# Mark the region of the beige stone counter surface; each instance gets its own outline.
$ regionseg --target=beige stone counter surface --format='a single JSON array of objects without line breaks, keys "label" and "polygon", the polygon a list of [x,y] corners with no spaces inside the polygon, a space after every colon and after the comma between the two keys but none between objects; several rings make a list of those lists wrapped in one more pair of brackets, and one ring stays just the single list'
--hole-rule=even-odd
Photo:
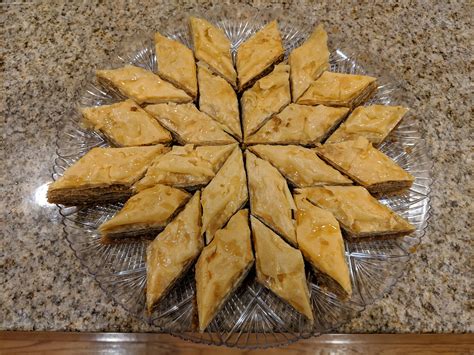
[{"label": "beige stone counter surface", "polygon": [[[169,28],[185,21],[187,14],[196,10],[203,11],[213,6],[211,2],[178,1],[174,2],[146,1],[8,1],[0,3],[1,49],[1,131],[0,280],[0,330],[130,331],[149,331],[147,325],[131,316],[107,296],[81,266],[66,242],[56,206],[45,204],[44,197],[46,185],[50,181],[55,154],[56,134],[63,126],[80,82],[102,63],[106,63],[119,43],[133,34]],[[418,118],[433,160],[432,215],[424,240],[407,266],[404,275],[390,293],[338,331],[355,333],[378,332],[458,332],[473,331],[471,294],[472,290],[473,186],[472,178],[473,168],[472,22],[473,6],[467,1],[383,1],[360,4],[349,2],[284,2],[245,1],[256,8],[275,7],[296,18],[302,13],[325,25],[330,37],[345,38],[404,81],[407,93],[413,97],[413,111]]]}]

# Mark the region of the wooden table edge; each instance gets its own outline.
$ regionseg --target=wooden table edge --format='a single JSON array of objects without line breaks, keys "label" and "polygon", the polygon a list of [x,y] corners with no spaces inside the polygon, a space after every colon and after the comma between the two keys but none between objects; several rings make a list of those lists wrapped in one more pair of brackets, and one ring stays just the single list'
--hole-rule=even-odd
[{"label": "wooden table edge", "polygon": [[[45,353],[52,354],[97,353],[112,349],[119,352],[133,353],[166,352],[180,353],[235,354],[243,352],[243,350],[218,346],[211,346],[189,342],[167,334],[147,333],[92,333],[41,331],[0,331],[0,354]],[[304,353],[309,352],[318,354],[342,351],[344,353],[360,353],[369,354],[373,353],[394,354],[453,354],[474,353],[474,337],[472,333],[464,334],[329,334],[302,340],[284,347],[265,349],[263,353]]]}]

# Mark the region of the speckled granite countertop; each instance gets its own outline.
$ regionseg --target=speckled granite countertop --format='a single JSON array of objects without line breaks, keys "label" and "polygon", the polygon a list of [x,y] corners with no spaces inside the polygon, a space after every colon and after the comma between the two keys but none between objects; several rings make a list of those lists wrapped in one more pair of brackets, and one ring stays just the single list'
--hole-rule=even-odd
[{"label": "speckled granite countertop", "polygon": [[[0,286],[0,330],[147,331],[147,327],[109,299],[80,265],[65,241],[56,207],[44,204],[45,184],[49,182],[55,153],[55,135],[73,102],[75,87],[98,63],[105,62],[116,45],[125,37],[138,31],[165,28],[183,20],[183,15],[195,6],[189,0],[176,5],[145,2],[83,1],[65,5],[60,2],[19,2],[1,5],[0,21],[2,30],[1,67],[1,187]],[[432,201],[433,215],[423,242],[407,267],[405,274],[389,295],[364,311],[361,316],[339,330],[345,332],[458,332],[473,331],[470,291],[472,287],[472,222],[473,164],[472,75],[469,49],[472,44],[472,6],[465,2],[444,1],[440,2],[421,1],[412,3],[370,5],[314,4],[306,5],[306,12],[323,21],[329,33],[342,33],[404,79],[414,98],[413,110],[418,113],[434,160]],[[302,3],[292,4],[286,2],[283,6],[290,16],[301,10]],[[281,5],[256,2],[256,7]],[[206,9],[211,4],[204,2],[198,6]]]}]

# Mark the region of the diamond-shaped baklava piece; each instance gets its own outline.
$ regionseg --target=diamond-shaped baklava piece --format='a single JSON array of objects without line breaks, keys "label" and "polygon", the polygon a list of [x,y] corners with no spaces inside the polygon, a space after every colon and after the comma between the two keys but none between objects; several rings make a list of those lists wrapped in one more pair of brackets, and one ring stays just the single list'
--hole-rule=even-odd
[{"label": "diamond-shaped baklava piece", "polygon": [[203,209],[203,222],[202,231],[206,236],[206,244],[211,242],[216,231],[224,226],[232,215],[246,203],[248,199],[247,182],[242,153],[239,148],[236,147],[224,164],[211,181],[202,191],[201,201]]},{"label": "diamond-shaped baklava piece", "polygon": [[197,188],[205,185],[212,179],[236,146],[236,144],[231,145],[215,146],[195,146],[191,145],[181,146],[173,146],[171,151],[155,159],[148,169],[145,176],[134,185],[134,190],[139,191],[160,184],[183,188]]},{"label": "diamond-shaped baklava piece", "polygon": [[246,137],[257,131],[271,116],[280,111],[291,102],[290,86],[289,79],[289,66],[284,64],[278,64],[270,74],[258,80],[251,88],[244,92],[241,99],[243,128]]},{"label": "diamond-shaped baklava piece", "polygon": [[404,115],[408,112],[408,108],[400,106],[373,105],[369,106],[362,106],[355,108],[346,121],[341,124],[338,128],[328,139],[325,143],[335,143],[348,140],[352,140],[362,135],[375,145],[382,143],[388,135],[398,124],[402,119]]},{"label": "diamond-shaped baklava piece", "polygon": [[207,21],[203,19],[191,17],[190,22],[191,32],[193,40],[195,57],[200,60],[206,63],[213,72],[221,76],[229,82],[234,88],[236,85],[236,81],[237,75],[233,64],[231,52],[231,44],[224,32]]},{"label": "diamond-shaped baklava piece", "polygon": [[201,233],[201,216],[200,193],[198,190],[189,201],[184,208],[165,228],[154,240],[147,248],[146,257],[147,280],[146,291],[146,303],[148,312],[151,313],[154,306],[162,300],[181,277],[187,272],[199,255],[204,245],[204,243]]},{"label": "diamond-shaped baklava piece", "polygon": [[170,83],[162,79],[157,75],[152,72],[137,66],[127,65],[125,67],[109,70],[100,70],[96,71],[96,75],[100,81],[104,82],[116,88],[123,95],[133,100],[139,104],[152,104],[170,102],[183,103],[192,101],[192,98],[184,91],[175,87]]},{"label": "diamond-shaped baklava piece", "polygon": [[255,145],[248,148],[261,158],[268,161],[279,170],[282,175],[292,183],[295,187],[306,187],[324,185],[351,185],[352,181],[343,175],[338,171],[327,164],[318,157],[315,151],[311,149],[293,145],[282,146],[276,145]]},{"label": "diamond-shaped baklava piece", "polygon": [[222,125],[222,128],[228,133],[240,140],[242,139],[242,134],[239,113],[239,107],[236,93],[230,84],[226,80],[219,76],[212,73],[206,65],[200,62],[198,66],[199,98],[199,107],[201,111],[207,114]]},{"label": "diamond-shaped baklava piece", "polygon": [[320,187],[305,188],[296,190],[317,206],[332,212],[343,228],[353,238],[385,236],[399,236],[408,234],[416,230],[411,224],[374,198],[370,194],[364,187],[358,186],[324,186]]},{"label": "diamond-shaped baklava piece", "polygon": [[297,246],[294,222],[292,215],[296,207],[286,181],[279,171],[268,162],[256,157],[252,152],[246,151],[246,165],[249,182],[250,208],[252,215],[257,217],[288,241],[292,245]]},{"label": "diamond-shaped baklava piece", "polygon": [[252,216],[251,220],[253,244],[254,244],[256,269],[258,281],[270,290],[300,313],[313,322],[313,315],[305,272],[303,256],[299,250],[292,247],[286,243],[276,234],[270,229],[256,218]]},{"label": "diamond-shaped baklava piece", "polygon": [[350,296],[352,292],[352,288],[349,271],[345,255],[344,243],[339,224],[331,212],[320,208],[307,201],[302,195],[296,195],[295,198],[297,209],[296,215],[298,247],[306,259],[319,271],[329,276],[339,284],[346,293]]},{"label": "diamond-shaped baklava piece", "polygon": [[189,198],[189,194],[182,190],[159,184],[151,188],[143,190],[130,198],[124,205],[122,209],[109,220],[99,227],[103,243],[117,242],[139,236],[150,235],[154,235],[164,228],[176,212]]},{"label": "diamond-shaped baklava piece", "polygon": [[132,100],[115,103],[115,104],[92,107],[82,109],[82,114],[86,125],[106,136],[114,145],[122,147],[130,146],[149,145],[160,143],[169,143],[172,139],[170,132],[165,129],[150,115]]},{"label": "diamond-shaped baklava piece", "polygon": [[163,36],[159,33],[156,33],[154,39],[155,43],[157,64],[158,74],[164,79],[170,82],[177,87],[183,90],[194,99],[197,95],[198,88],[197,84],[195,59],[193,53],[188,47],[181,43]]},{"label": "diamond-shaped baklava piece", "polygon": [[327,45],[327,34],[322,25],[319,25],[305,42],[299,47],[293,50],[289,56],[289,64],[291,68],[291,75],[292,97],[294,102],[307,90],[311,83],[315,80],[325,71],[329,69],[329,51]]},{"label": "diamond-shaped baklava piece", "polygon": [[149,105],[145,107],[145,110],[155,117],[163,126],[172,132],[177,140],[182,144],[209,145],[222,145],[236,143],[235,139],[224,131],[219,124],[206,114],[200,111],[192,103],[178,105],[173,103],[165,104]]},{"label": "diamond-shaped baklava piece", "polygon": [[347,108],[329,107],[321,105],[315,106],[309,106],[294,104],[290,104],[278,114],[269,119],[257,132],[245,139],[245,144],[294,144],[308,146],[313,146],[320,142],[345,118],[349,111]]},{"label": "diamond-shaped baklava piece", "polygon": [[117,148],[94,148],[66,170],[63,176],[49,186],[47,197],[50,203],[69,205],[75,205],[87,203],[96,203],[121,201],[132,195],[131,186],[138,180],[143,177],[148,167],[157,156],[168,151],[166,147],[162,145],[157,146]]},{"label": "diamond-shaped baklava piece", "polygon": [[353,108],[359,105],[371,97],[377,87],[376,78],[368,76],[340,73],[325,71],[318,79],[311,84],[307,90],[296,102],[304,105],[314,105],[339,106]]},{"label": "diamond-shaped baklava piece", "polygon": [[252,85],[255,80],[264,75],[271,69],[273,65],[284,59],[284,50],[277,22],[272,21],[239,46],[237,51],[236,62],[238,77],[238,88],[240,92]]},{"label": "diamond-shaped baklava piece", "polygon": [[195,274],[196,284],[196,294],[199,323],[199,331],[204,331],[215,316],[233,293],[245,278],[253,264],[254,258],[253,256],[247,210],[240,210],[230,219],[225,228],[218,230],[215,234],[214,238],[210,244],[204,248],[196,264],[196,270]]},{"label": "diamond-shaped baklava piece", "polygon": [[411,187],[414,177],[403,169],[387,156],[372,146],[372,144],[365,137],[358,137],[357,139],[333,144],[326,144],[316,149],[318,153],[323,159],[361,185],[368,189],[370,193],[384,194],[397,192]]}]

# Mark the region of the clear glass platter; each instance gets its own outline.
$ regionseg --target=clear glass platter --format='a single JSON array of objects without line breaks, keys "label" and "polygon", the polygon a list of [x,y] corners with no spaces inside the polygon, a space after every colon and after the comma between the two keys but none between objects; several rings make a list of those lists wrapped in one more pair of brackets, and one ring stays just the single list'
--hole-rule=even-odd
[{"label": "clear glass platter", "polygon": [[[346,255],[352,279],[353,295],[350,300],[342,301],[327,286],[327,280],[307,269],[315,320],[312,327],[300,315],[255,281],[254,272],[250,273],[245,282],[231,298],[204,333],[194,332],[195,316],[194,300],[195,286],[192,271],[177,285],[150,317],[145,310],[145,289],[146,282],[145,259],[146,241],[112,245],[101,245],[97,227],[121,208],[121,203],[83,207],[59,207],[67,240],[77,257],[106,293],[134,316],[156,326],[158,330],[196,342],[250,348],[282,345],[304,338],[325,333],[355,317],[369,304],[379,299],[389,291],[402,274],[411,255],[425,233],[430,207],[429,195],[431,182],[430,173],[431,164],[425,142],[420,135],[415,114],[408,114],[399,126],[379,148],[417,178],[413,187],[404,194],[380,200],[413,224],[417,230],[409,236],[391,240],[346,241]],[[123,99],[117,92],[96,82],[92,76],[84,81],[78,92],[76,109],[65,118],[64,127],[59,130],[53,178],[57,179],[71,165],[93,147],[109,145],[106,139],[97,133],[84,129],[80,123],[79,107],[109,104]],[[287,54],[308,36],[314,24],[300,20],[288,21],[283,12],[266,11],[256,14],[247,8],[239,7],[235,11],[218,9],[197,15],[206,18],[224,30],[232,42],[233,50],[271,19],[278,19]],[[331,71],[369,74],[378,78],[379,85],[377,93],[368,103],[397,104],[410,106],[410,100],[401,83],[377,65],[361,59],[362,55],[331,39]],[[135,36],[121,45],[117,54],[102,68],[111,68],[129,63],[153,70],[157,68],[152,38],[153,32]],[[163,34],[192,46],[187,27],[184,23],[181,28],[173,28]]]}]

